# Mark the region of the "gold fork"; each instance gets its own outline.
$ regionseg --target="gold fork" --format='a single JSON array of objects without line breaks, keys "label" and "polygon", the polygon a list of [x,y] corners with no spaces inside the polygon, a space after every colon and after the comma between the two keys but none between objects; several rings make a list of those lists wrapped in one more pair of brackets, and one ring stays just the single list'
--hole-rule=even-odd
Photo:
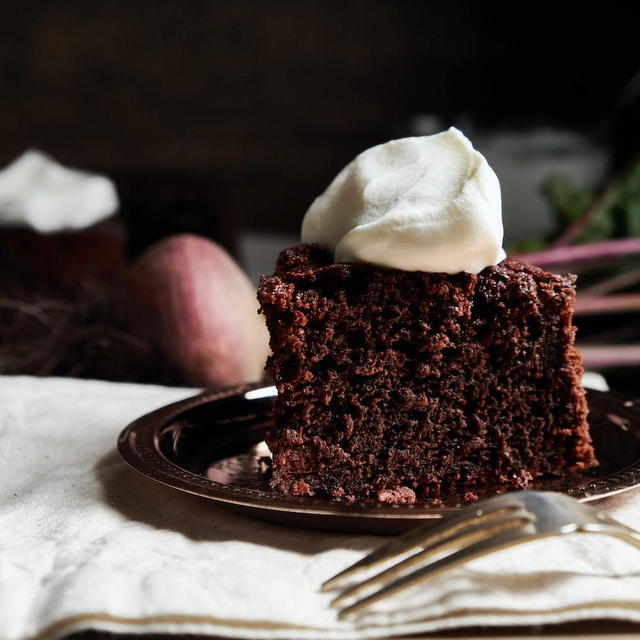
[{"label": "gold fork", "polygon": [[[341,590],[340,594],[332,601],[331,606],[339,610],[338,617],[342,619],[361,614],[375,603],[427,581],[467,562],[503,549],[537,539],[574,533],[594,533],[610,535],[640,548],[640,533],[614,520],[595,508],[564,495],[550,492],[523,491],[509,493],[475,503],[444,517],[435,524],[425,524],[386,544],[322,584],[322,590]],[[374,569],[380,571],[371,577],[365,577]]]}]

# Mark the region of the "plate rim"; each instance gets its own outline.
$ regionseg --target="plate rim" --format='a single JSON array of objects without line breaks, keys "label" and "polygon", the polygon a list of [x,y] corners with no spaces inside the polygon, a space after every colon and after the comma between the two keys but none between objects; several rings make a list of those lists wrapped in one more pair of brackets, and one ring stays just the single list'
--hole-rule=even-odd
[{"label": "plate rim", "polygon": [[[141,416],[125,427],[120,433],[117,440],[117,451],[130,468],[156,482],[180,491],[251,511],[296,513],[307,516],[360,518],[394,520],[413,520],[420,521],[439,518],[448,513],[459,510],[462,506],[426,506],[422,504],[403,505],[346,503],[318,497],[279,497],[276,493],[267,502],[262,492],[251,489],[234,487],[207,478],[184,468],[173,462],[162,453],[159,446],[159,435],[161,430],[183,413],[217,400],[229,398],[267,387],[263,382],[236,386],[217,391],[205,391],[193,396],[169,404]],[[640,457],[636,462],[605,476],[584,482],[566,493],[582,502],[598,501],[630,490],[640,485]],[[588,394],[613,396],[624,402],[636,402],[620,394],[587,389]],[[605,492],[598,492],[597,485],[605,482],[613,484],[616,488]]]}]

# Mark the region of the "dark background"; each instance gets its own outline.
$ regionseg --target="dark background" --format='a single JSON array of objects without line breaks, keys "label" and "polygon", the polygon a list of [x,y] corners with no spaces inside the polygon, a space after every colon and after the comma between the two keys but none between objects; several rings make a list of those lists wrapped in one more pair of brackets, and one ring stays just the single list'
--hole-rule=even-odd
[{"label": "dark background", "polygon": [[115,178],[122,199],[122,213],[131,228],[130,250],[135,253],[158,237],[180,229],[210,234],[232,248],[238,229],[296,231],[309,202],[356,153],[377,142],[408,134],[410,120],[418,113],[440,113],[445,124],[464,114],[480,125],[523,126],[549,124],[605,135],[618,156],[637,144],[637,122],[620,105],[622,91],[640,64],[637,11],[632,2],[545,2],[525,3],[352,0],[347,2],[283,0],[219,2],[195,0],[180,1],[89,1],[5,2],[0,9],[0,164],[6,164],[29,145],[44,149],[65,164],[102,171]]}]

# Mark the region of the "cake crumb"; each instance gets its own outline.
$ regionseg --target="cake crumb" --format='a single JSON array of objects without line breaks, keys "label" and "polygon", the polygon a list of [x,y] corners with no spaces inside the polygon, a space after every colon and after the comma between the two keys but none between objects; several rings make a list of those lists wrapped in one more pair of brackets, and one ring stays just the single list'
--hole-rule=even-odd
[{"label": "cake crumb", "polygon": [[292,495],[309,495],[313,497],[314,493],[308,483],[303,480],[299,480],[299,481],[292,483],[291,488],[290,486],[290,491]]},{"label": "cake crumb", "polygon": [[378,491],[377,496],[378,501],[390,504],[414,504],[416,501],[416,496],[414,491],[408,487],[403,486],[395,489],[386,489]]}]

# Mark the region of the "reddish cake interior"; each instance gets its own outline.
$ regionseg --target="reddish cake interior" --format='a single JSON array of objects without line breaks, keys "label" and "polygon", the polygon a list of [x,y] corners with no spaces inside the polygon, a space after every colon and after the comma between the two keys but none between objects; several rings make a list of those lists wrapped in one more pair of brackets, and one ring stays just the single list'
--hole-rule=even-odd
[{"label": "reddish cake interior", "polygon": [[465,273],[453,275],[378,269],[370,265],[333,263],[331,255],[314,245],[299,245],[281,253],[274,275],[262,277],[258,295],[269,329],[273,354],[266,365],[278,388],[274,425],[265,439],[273,455],[272,488],[286,495],[322,495],[350,501],[369,498],[395,503],[445,499],[453,495],[470,501],[489,491],[529,487],[535,478],[590,467],[596,463],[588,432],[580,355],[573,346],[575,330],[573,326],[574,278],[561,276],[509,259],[476,275]]}]

